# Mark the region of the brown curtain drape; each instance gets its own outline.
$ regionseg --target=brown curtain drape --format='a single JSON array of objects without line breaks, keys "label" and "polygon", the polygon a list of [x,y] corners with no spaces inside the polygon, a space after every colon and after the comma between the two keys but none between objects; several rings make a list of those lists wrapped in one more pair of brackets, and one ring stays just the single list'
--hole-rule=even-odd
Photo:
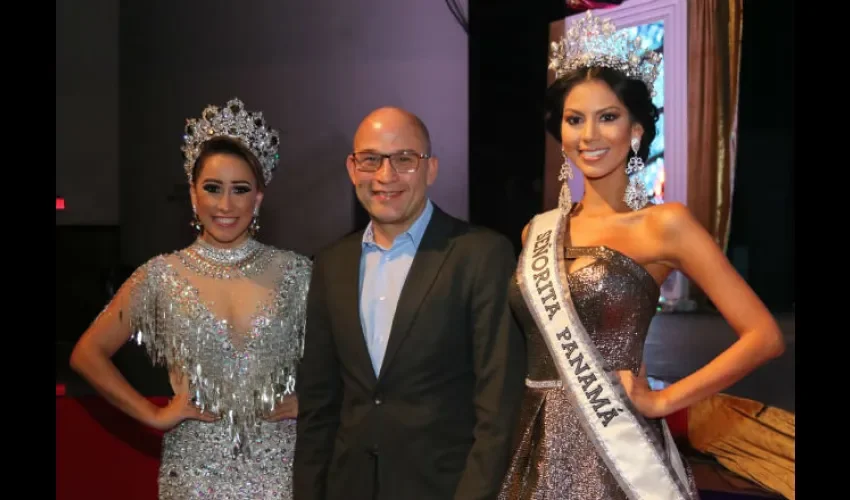
[{"label": "brown curtain drape", "polygon": [[[725,251],[728,240],[735,162],[740,52],[743,19],[742,0],[691,0],[688,4],[688,170],[687,204],[694,215]],[[699,301],[703,293],[695,288],[691,297]]]},{"label": "brown curtain drape", "polygon": [[734,137],[736,124],[742,17],[742,0],[691,0],[688,5],[688,204],[695,216],[714,237],[716,242],[725,249],[731,212],[732,184],[734,164]]}]

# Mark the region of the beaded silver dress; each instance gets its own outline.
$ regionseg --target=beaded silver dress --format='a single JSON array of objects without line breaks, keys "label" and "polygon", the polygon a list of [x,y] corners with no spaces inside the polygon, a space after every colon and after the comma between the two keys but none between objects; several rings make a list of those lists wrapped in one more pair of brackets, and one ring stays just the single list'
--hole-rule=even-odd
[{"label": "beaded silver dress", "polygon": [[[227,250],[214,248],[199,240],[184,250],[153,258],[137,269],[113,300],[125,303],[134,340],[144,345],[154,361],[168,367],[173,391],[188,391],[198,406],[222,417],[214,423],[186,420],[164,434],[159,479],[159,499],[291,499],[291,472],[295,441],[295,422],[291,419],[271,423],[264,419],[285,396],[294,392],[296,369],[302,350],[311,260],[294,252],[279,250],[250,239],[239,248]],[[124,322],[122,306],[119,320]]]},{"label": "beaded silver dress", "polygon": [[[624,500],[628,499],[598,453],[592,440],[585,432],[576,410],[563,390],[557,386],[560,378],[543,338],[528,308],[516,281],[512,281],[509,298],[512,309],[526,334],[528,351],[528,381],[521,409],[517,440],[499,500]],[[569,276],[569,289],[579,316],[600,354],[614,370],[630,370],[637,375],[642,363],[644,342],[657,305],[660,289],[651,275],[640,265],[625,255],[606,247],[568,247],[565,252],[567,261],[573,264]],[[661,425],[659,420],[645,419],[651,431],[661,441]],[[685,461],[690,490],[697,492],[691,470]]]}]

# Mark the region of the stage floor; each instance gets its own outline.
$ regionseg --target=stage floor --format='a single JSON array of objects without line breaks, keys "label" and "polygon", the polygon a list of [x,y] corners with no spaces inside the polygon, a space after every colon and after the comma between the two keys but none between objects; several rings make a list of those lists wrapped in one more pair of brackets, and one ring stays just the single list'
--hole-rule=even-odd
[{"label": "stage floor", "polygon": [[[648,375],[656,379],[672,382],[688,375],[707,363],[734,342],[738,338],[720,315],[711,313],[682,313],[678,314],[659,314],[654,319],[648,336],[644,354]],[[782,356],[768,363],[724,392],[736,396],[755,400],[795,413],[795,318],[793,313],[776,316],[786,342],[786,349]]]}]

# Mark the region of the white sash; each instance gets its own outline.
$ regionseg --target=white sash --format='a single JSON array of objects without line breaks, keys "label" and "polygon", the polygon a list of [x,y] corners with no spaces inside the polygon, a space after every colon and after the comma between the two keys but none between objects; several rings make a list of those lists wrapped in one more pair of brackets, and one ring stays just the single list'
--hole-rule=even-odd
[{"label": "white sash", "polygon": [[[660,443],[646,428],[644,419],[634,408],[623,388],[616,373],[609,368],[589,337],[576,311],[570,295],[567,268],[560,256],[564,247],[564,226],[568,217],[559,208],[534,217],[530,224],[525,246],[520,256],[518,269],[520,289],[541,332],[561,378],[564,390],[576,407],[585,430],[621,487],[630,499],[690,500],[691,496],[685,471],[676,447],[665,421],[662,421],[665,443]],[[664,461],[665,450],[670,462]]]}]

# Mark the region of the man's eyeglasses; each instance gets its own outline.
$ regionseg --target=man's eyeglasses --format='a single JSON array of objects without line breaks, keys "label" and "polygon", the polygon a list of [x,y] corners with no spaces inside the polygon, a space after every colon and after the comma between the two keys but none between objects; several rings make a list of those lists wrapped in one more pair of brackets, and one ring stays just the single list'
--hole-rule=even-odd
[{"label": "man's eyeglasses", "polygon": [[399,173],[412,173],[418,170],[421,159],[430,159],[430,154],[423,154],[413,151],[403,151],[390,154],[384,154],[373,152],[358,152],[352,153],[356,169],[362,172],[373,173],[378,171],[381,167],[385,158],[389,159],[390,165]]}]

